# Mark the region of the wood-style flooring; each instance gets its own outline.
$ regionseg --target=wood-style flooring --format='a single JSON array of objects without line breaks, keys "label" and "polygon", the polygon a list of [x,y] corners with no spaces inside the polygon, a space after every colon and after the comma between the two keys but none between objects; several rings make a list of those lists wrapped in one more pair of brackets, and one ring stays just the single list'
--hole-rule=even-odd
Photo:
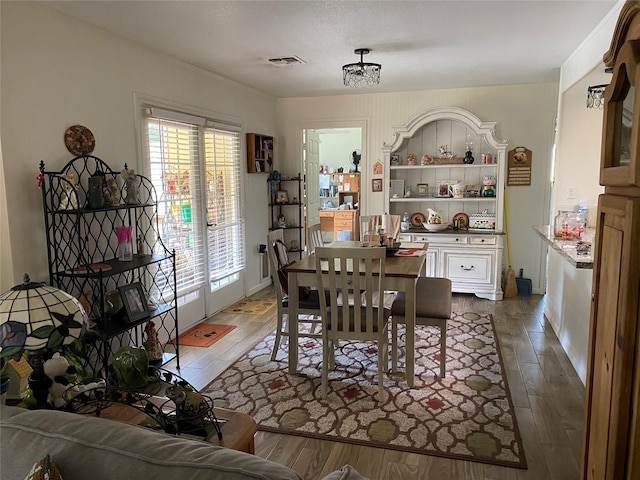
[{"label": "wood-style flooring", "polygon": [[[583,420],[584,387],[563,350],[549,323],[543,315],[545,297],[537,295],[516,297],[497,302],[480,299],[471,295],[454,295],[453,310],[459,312],[489,313],[493,315],[505,367],[528,464],[528,470],[486,465],[477,463],[306,438],[262,432],[255,434],[256,455],[292,467],[305,480],[319,479],[348,463],[370,479],[473,480],[573,480],[579,478]],[[238,327],[209,348],[181,347],[181,374],[197,388],[204,387],[235,360],[275,328],[275,307],[263,315],[240,315],[221,312],[210,319],[212,323],[232,323]],[[273,288],[267,288],[253,297],[273,296]]]}]

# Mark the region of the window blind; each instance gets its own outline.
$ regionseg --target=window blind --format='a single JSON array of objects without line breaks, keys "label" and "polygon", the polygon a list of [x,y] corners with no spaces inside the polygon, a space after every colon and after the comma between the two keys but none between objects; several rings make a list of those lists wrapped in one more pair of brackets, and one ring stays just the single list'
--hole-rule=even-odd
[{"label": "window blind", "polygon": [[150,177],[159,195],[158,208],[162,239],[168,249],[176,249],[177,288],[180,296],[200,288],[208,281],[210,288],[214,289],[236,279],[237,273],[246,267],[244,247],[245,228],[243,214],[243,195],[240,150],[240,129],[238,125],[152,107],[145,109]]},{"label": "window blind", "polygon": [[244,242],[245,233],[242,204],[243,200],[240,165],[240,141],[238,132],[205,127],[204,137],[206,169],[207,213],[209,260],[209,280],[213,283],[237,272],[245,267]]},{"label": "window blind", "polygon": [[150,116],[147,121],[148,154],[151,180],[158,194],[158,212],[161,238],[166,247],[176,252],[177,291],[181,295],[200,287],[204,280],[204,253],[202,229],[201,206],[200,145],[198,126]]}]

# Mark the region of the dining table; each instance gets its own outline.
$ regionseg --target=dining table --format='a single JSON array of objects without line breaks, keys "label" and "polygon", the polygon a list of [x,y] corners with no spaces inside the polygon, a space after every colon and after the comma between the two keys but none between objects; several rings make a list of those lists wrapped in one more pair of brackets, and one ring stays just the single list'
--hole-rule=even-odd
[{"label": "dining table", "polygon": [[[406,344],[406,380],[409,387],[414,387],[415,363],[415,310],[416,306],[415,297],[417,280],[423,270],[426,256],[417,250],[426,250],[427,246],[425,243],[422,248],[409,251],[400,249],[394,255],[386,257],[383,287],[385,291],[405,292]],[[297,371],[298,355],[298,322],[290,319],[298,319],[299,295],[299,286],[317,286],[316,267],[315,255],[311,254],[292,263],[287,267],[289,299],[288,303],[289,363],[288,369],[290,374],[295,375]],[[372,248],[366,244],[358,241],[336,241],[326,246],[333,248],[351,248],[355,247]]]}]

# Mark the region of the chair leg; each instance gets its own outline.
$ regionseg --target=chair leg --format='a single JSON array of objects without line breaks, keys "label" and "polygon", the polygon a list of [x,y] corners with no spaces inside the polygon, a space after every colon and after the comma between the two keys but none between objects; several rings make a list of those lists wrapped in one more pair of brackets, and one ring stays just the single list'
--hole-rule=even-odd
[{"label": "chair leg", "polygon": [[378,343],[378,386],[379,384],[378,393],[378,401],[383,403],[384,395],[384,374],[388,366],[388,343],[381,339]]},{"label": "chair leg", "polygon": [[324,339],[323,340],[322,348],[323,352],[322,357],[323,358],[322,362],[321,385],[321,395],[323,399],[327,399],[328,381],[328,368],[330,351],[332,351],[332,345],[330,346],[328,341]]},{"label": "chair leg", "polygon": [[282,336],[283,320],[284,315],[279,312],[277,314],[278,319],[277,320],[276,336],[271,357],[271,361],[275,361],[280,344]]},{"label": "chair leg", "polygon": [[440,375],[443,380],[445,378],[446,370],[446,355],[447,323],[445,319],[440,326]]},{"label": "chair leg", "polygon": [[397,335],[398,322],[394,316],[392,319],[392,339],[391,350],[392,348],[391,355],[392,359],[391,366],[391,370],[393,373],[397,373],[398,351],[397,352],[398,344],[398,333]]}]

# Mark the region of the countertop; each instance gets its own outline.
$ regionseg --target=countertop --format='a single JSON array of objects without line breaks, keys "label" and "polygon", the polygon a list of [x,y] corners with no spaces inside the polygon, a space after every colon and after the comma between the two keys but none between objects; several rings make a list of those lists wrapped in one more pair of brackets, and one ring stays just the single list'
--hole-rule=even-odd
[{"label": "countertop", "polygon": [[[533,229],[556,251],[571,264],[577,268],[584,269],[593,269],[593,240],[595,236],[595,228],[587,228],[583,234],[581,240],[567,240],[554,236],[552,227],[548,225],[542,226],[534,226]],[[577,252],[577,246],[579,241],[592,243],[589,255],[579,255]]]}]

